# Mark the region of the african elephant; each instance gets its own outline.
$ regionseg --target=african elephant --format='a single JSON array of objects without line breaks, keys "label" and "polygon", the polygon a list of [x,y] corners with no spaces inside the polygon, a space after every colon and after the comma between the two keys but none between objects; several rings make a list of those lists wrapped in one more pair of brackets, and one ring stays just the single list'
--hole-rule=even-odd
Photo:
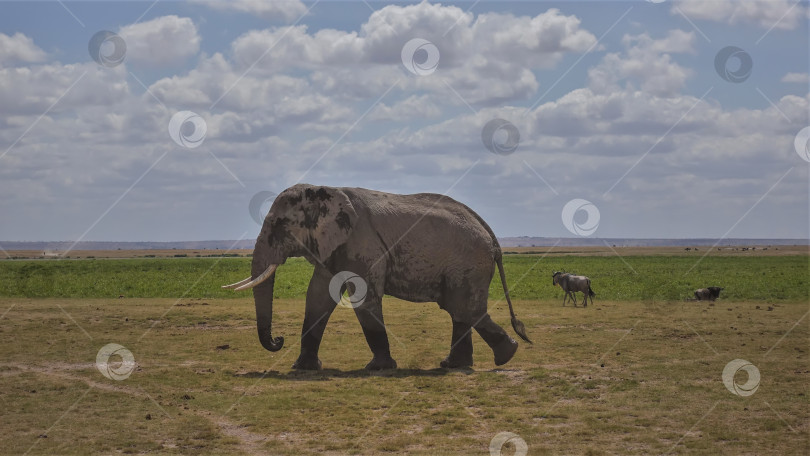
[{"label": "african elephant", "polygon": [[[327,322],[338,301],[329,292],[331,279],[343,271],[350,271],[364,280],[367,287],[365,298],[354,310],[373,355],[365,369],[373,370],[395,368],[397,364],[391,356],[382,310],[383,294],[414,302],[435,302],[452,316],[452,341],[449,355],[440,363],[442,367],[455,368],[471,366],[473,362],[471,328],[475,329],[494,352],[495,364],[502,365],[513,357],[518,345],[487,313],[488,289],[497,263],[509,307],[513,328],[520,337],[530,343],[523,324],[515,316],[505,283],[500,246],[490,227],[470,208],[444,195],[428,194],[399,195],[359,188],[337,188],[299,184],[285,190],[276,197],[264,221],[253,251],[251,278],[224,287],[239,290],[253,288],[259,339],[265,350],[276,351],[283,347],[284,338],[271,336],[274,275],[277,267],[291,257],[303,256],[315,269],[307,290],[300,354],[292,368],[317,370],[321,368],[318,351]],[[343,284],[340,290],[341,296],[347,285]]]}]

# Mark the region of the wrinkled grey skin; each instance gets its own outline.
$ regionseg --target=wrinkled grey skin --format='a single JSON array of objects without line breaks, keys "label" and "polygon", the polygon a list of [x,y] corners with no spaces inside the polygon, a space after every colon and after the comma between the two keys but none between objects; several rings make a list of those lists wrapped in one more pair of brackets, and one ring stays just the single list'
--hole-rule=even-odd
[{"label": "wrinkled grey skin", "polygon": [[720,291],[725,288],[719,287],[709,287],[705,288],[699,289],[694,292],[695,297],[698,301],[702,300],[706,300],[715,301],[719,297]]},{"label": "wrinkled grey skin", "polygon": [[583,292],[583,307],[587,307],[587,301],[589,297],[593,305],[593,297],[595,294],[590,286],[591,282],[589,278],[585,276],[579,276],[557,271],[553,273],[553,285],[558,285],[565,291],[563,306],[565,306],[566,299],[570,296],[576,308],[577,304],[575,292]]},{"label": "wrinkled grey skin", "polygon": [[[451,352],[440,365],[453,368],[472,366],[471,328],[475,329],[493,350],[496,364],[501,365],[510,360],[517,349],[517,343],[487,314],[487,296],[495,265],[501,263],[501,251],[495,236],[483,220],[468,207],[445,196],[433,194],[396,195],[358,188],[335,188],[299,184],[285,190],[277,197],[265,219],[253,252],[252,277],[257,277],[271,264],[283,264],[288,257],[303,256],[315,267],[307,292],[300,355],[292,367],[298,369],[320,369],[322,365],[318,357],[319,346],[328,320],[336,305],[328,290],[330,281],[337,272],[350,271],[365,279],[368,289],[363,304],[354,309],[373,356],[366,369],[396,368],[396,362],[391,356],[381,305],[383,294],[414,302],[435,302],[451,316],[453,326]],[[253,289],[260,343],[268,350],[275,351],[282,347],[284,338],[271,336],[274,276]],[[528,342],[523,324],[515,318],[509,301],[513,327]]]}]

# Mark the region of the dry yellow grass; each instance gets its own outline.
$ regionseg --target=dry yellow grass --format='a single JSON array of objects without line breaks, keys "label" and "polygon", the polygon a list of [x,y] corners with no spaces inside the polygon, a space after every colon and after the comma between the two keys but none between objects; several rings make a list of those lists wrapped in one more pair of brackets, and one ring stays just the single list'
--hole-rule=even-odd
[{"label": "dry yellow grass", "polygon": [[[558,301],[517,301],[514,306],[536,344],[523,344],[510,364],[496,369],[483,342],[475,335],[475,369],[453,372],[436,368],[449,347],[450,318],[435,306],[385,299],[386,320],[399,370],[371,374],[362,370],[370,355],[353,312],[338,307],[327,328],[321,352],[324,372],[291,372],[303,315],[301,299],[278,300],[274,334],[287,336],[287,346],[275,354],[264,351],[256,340],[252,302],[248,299],[209,300],[189,299],[1,299],[0,304],[0,404],[0,452],[19,454],[155,453],[300,454],[487,454],[492,439],[500,432],[512,432],[525,441],[530,454],[806,454],[810,423],[807,303],[720,302],[708,303],[600,302],[586,308],[561,307]],[[138,366],[126,380],[108,380],[94,367],[98,350],[112,341],[130,349]],[[738,358],[750,361],[762,375],[757,392],[745,398],[726,389],[721,376],[727,363]],[[500,303],[490,306],[495,321],[507,326],[507,309]],[[736,383],[746,383],[745,374],[737,374]]]}]

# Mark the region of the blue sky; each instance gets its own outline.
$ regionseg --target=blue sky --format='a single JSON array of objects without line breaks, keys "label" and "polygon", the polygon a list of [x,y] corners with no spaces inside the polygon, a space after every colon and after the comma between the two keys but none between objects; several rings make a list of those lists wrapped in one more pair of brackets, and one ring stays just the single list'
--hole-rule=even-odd
[{"label": "blue sky", "polygon": [[[398,193],[444,192],[479,211],[499,235],[629,237],[808,237],[808,163],[794,148],[794,138],[810,124],[808,86],[808,3],[787,1],[573,2],[264,2],[244,0],[232,2],[0,2],[0,184],[1,240],[189,240],[253,238],[260,229],[250,216],[249,200],[260,191],[278,192],[297,182],[370,188]],[[119,35],[128,48],[122,64],[105,66],[93,61],[87,47],[92,36],[103,29]],[[491,154],[481,140],[482,131],[492,119],[504,119],[520,133],[519,147],[511,154]],[[438,50],[438,66],[427,75],[410,72],[400,52],[411,39],[424,39]],[[194,149],[174,141],[168,132],[171,116],[186,111],[196,114],[208,130]],[[753,64],[740,83],[723,80],[714,65],[719,50],[736,45]],[[572,230],[563,209],[573,199],[585,199],[599,210],[595,230]],[[584,209],[573,213],[574,227],[595,224]],[[725,68],[734,72],[741,61],[732,59]],[[505,141],[505,130],[498,130],[495,143]],[[182,135],[194,130],[186,123]]]}]

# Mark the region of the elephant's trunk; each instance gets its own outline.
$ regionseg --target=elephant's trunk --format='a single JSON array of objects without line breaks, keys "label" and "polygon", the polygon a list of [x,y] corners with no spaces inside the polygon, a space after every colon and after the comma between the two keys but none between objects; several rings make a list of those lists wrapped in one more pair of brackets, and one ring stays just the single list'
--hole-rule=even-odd
[{"label": "elephant's trunk", "polygon": [[[273,295],[275,276],[274,272],[271,277],[253,288],[253,292],[256,312],[258,334],[260,342],[265,349],[275,352],[282,348],[284,341],[284,337],[279,337],[273,338],[271,333],[273,312]],[[266,268],[261,267],[260,260],[254,257],[253,264],[253,277],[258,277]]]}]

